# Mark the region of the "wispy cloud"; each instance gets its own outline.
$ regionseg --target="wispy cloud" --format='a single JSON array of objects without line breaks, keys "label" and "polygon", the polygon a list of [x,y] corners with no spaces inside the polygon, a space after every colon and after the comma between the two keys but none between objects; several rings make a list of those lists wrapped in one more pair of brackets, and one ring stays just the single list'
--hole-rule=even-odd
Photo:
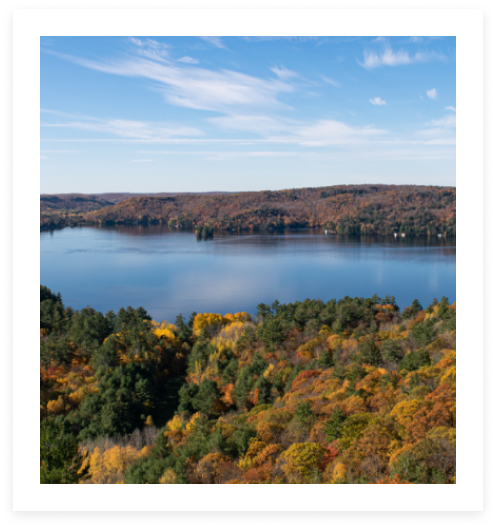
[{"label": "wispy cloud", "polygon": [[292,85],[279,79],[264,79],[225,69],[217,71],[193,66],[183,66],[175,62],[162,58],[158,60],[135,56],[106,61],[99,61],[86,59],[63,54],[55,53],[58,57],[91,69],[111,74],[132,77],[140,77],[153,81],[156,89],[162,92],[167,102],[174,105],[198,109],[229,112],[232,108],[247,107],[269,107],[273,109],[288,108],[277,99],[279,94],[294,91]]},{"label": "wispy cloud", "polygon": [[452,106],[448,106],[446,107],[445,108],[445,109],[451,111],[456,112],[456,108]]},{"label": "wispy cloud", "polygon": [[184,57],[178,59],[178,62],[189,64],[199,64],[200,61],[199,60],[188,56],[184,56]]},{"label": "wispy cloud", "polygon": [[117,138],[50,138],[41,140],[42,143],[120,143],[143,144],[160,144],[183,145],[198,145],[203,144],[207,145],[224,144],[250,145],[269,142],[265,139],[248,139],[226,138],[157,138],[150,139],[134,138]]},{"label": "wispy cloud", "polygon": [[147,38],[145,39],[141,39],[134,37],[130,37],[130,41],[135,47],[137,53],[143,56],[156,61],[162,61],[169,56],[169,51],[170,46],[164,43],[161,43],[155,40]]},{"label": "wispy cloud", "polygon": [[[362,148],[373,148],[382,150],[388,146],[396,148],[400,146],[428,145],[450,146],[455,144],[456,115],[451,113],[439,119],[434,119],[427,123],[427,127],[408,137],[399,138],[392,135],[389,131],[370,126],[353,126],[343,122],[327,119],[309,122],[275,116],[259,115],[228,115],[207,119],[207,123],[222,129],[254,134],[255,138],[237,137],[202,137],[202,131],[196,128],[116,119],[106,120],[85,116],[62,123],[44,123],[42,126],[56,130],[66,128],[100,133],[104,137],[68,138],[44,138],[41,143],[81,143],[90,142],[146,144],[181,145],[186,146],[201,145],[212,149],[212,155],[216,156],[214,148],[219,145],[242,146],[294,145],[315,148],[331,146],[350,147],[357,144]],[[257,150],[251,157],[276,156],[276,154],[264,154]],[[149,158],[139,158],[131,162],[150,162],[156,160]],[[59,116],[57,112],[46,111],[45,114]],[[51,151],[42,150],[42,154]],[[152,155],[156,151],[148,151]]]},{"label": "wispy cloud", "polygon": [[392,135],[388,130],[379,129],[373,126],[352,126],[346,123],[334,120],[325,119],[309,123],[304,123],[300,121],[259,115],[258,116],[232,115],[208,119],[211,123],[223,128],[257,134],[264,139],[253,140],[254,143],[298,145],[302,147],[350,146],[359,144],[361,149],[367,147],[381,149],[388,146],[392,147],[421,145],[430,146],[435,145],[444,146],[451,146],[455,144],[454,128],[456,124],[454,115],[450,114],[442,118],[433,120],[426,124],[427,128],[411,134],[400,137]]},{"label": "wispy cloud", "polygon": [[381,56],[373,52],[366,50],[364,52],[364,62],[359,64],[364,67],[370,69],[386,65],[389,66],[394,66],[411,63],[411,59],[408,53],[404,51],[394,52],[388,47]]},{"label": "wispy cloud", "polygon": [[450,113],[439,119],[433,119],[426,124],[427,128],[420,130],[417,135],[430,143],[428,144],[441,145],[455,145],[456,141],[456,114]]},{"label": "wispy cloud", "polygon": [[429,98],[434,100],[437,99],[438,96],[437,91],[434,87],[433,89],[429,90],[426,91],[426,93]]},{"label": "wispy cloud", "polygon": [[281,68],[277,67],[270,67],[271,71],[281,79],[284,80],[290,79],[299,75],[295,72],[286,68],[286,67],[282,66]]},{"label": "wispy cloud", "polygon": [[306,146],[318,146],[352,144],[366,142],[386,134],[387,131],[377,129],[371,126],[356,127],[348,125],[345,123],[333,120],[320,120],[310,125],[305,125],[294,127],[289,135],[271,138],[274,142],[279,142],[295,143]]},{"label": "wispy cloud", "polygon": [[372,105],[378,105],[380,106],[388,104],[380,97],[375,97],[371,99],[369,99],[369,100]]},{"label": "wispy cloud", "polygon": [[386,130],[379,130],[371,126],[356,127],[334,120],[321,120],[311,123],[304,123],[300,121],[262,116],[231,115],[212,119],[210,121],[224,128],[246,131],[258,134],[265,137],[267,142],[275,143],[298,144],[304,146],[313,146],[340,145],[369,141],[385,134]]},{"label": "wispy cloud", "polygon": [[331,85],[336,87],[340,87],[340,83],[328,77],[322,75],[321,77],[326,83],[331,84]]},{"label": "wispy cloud", "polygon": [[203,37],[198,37],[200,38],[211,44],[216,47],[221,48],[225,48],[225,47],[220,37],[216,36],[201,36]]},{"label": "wispy cloud", "polygon": [[363,62],[358,61],[361,66],[367,69],[371,69],[383,66],[395,66],[434,61],[439,60],[446,60],[444,55],[432,52],[428,53],[417,53],[411,56],[408,51],[400,50],[395,52],[391,48],[387,47],[381,55],[374,52],[367,50],[364,51],[364,58]]},{"label": "wispy cloud", "polygon": [[435,126],[439,127],[440,126],[453,128],[451,127],[456,127],[456,116],[452,114],[449,114],[444,117],[439,119],[432,119],[430,123]]},{"label": "wispy cloud", "polygon": [[[432,160],[453,159],[455,155],[450,145],[421,141],[415,141],[408,144],[404,143],[398,148],[388,148],[387,145],[379,149],[375,144],[367,148],[362,147],[354,155],[354,159],[358,158],[366,160],[396,160],[400,161],[413,160]],[[240,159],[302,159],[320,161],[329,161],[341,158],[342,154],[339,150],[327,150],[296,151],[292,150],[270,151],[216,151],[208,150],[188,151],[188,155],[198,156],[210,161],[236,161]],[[176,155],[184,155],[184,151],[167,151],[159,152],[153,151],[153,154]],[[428,142],[429,146],[425,147]]]},{"label": "wispy cloud", "polygon": [[[334,145],[344,147],[359,144],[361,149],[367,146],[377,149],[381,149],[387,146],[396,147],[403,145],[408,146],[423,145],[427,146],[436,145],[455,146],[455,137],[431,137],[440,132],[445,133],[446,129],[428,129],[417,132],[414,136],[403,139],[398,139],[390,136],[386,130],[379,130],[372,127],[363,127],[366,134],[368,128],[376,131],[377,135],[371,134],[367,138],[365,134],[349,134],[345,136],[337,137],[335,133],[333,138],[325,137],[317,130],[313,130],[313,137],[308,141],[309,133],[303,138],[295,134],[269,136],[261,139],[217,138],[177,138],[155,139],[106,138],[42,139],[41,143],[114,143],[176,145],[188,146],[201,145],[211,148],[218,145],[243,146],[278,144],[296,145],[311,147],[324,147]],[[163,153],[192,154],[197,152],[180,150],[176,152],[167,151]],[[158,151],[139,151],[156,154]],[[361,131],[359,126],[356,131]]]},{"label": "wispy cloud", "polygon": [[42,123],[41,127],[64,128],[70,128],[103,133],[124,138],[147,140],[156,140],[167,139],[176,137],[200,136],[204,134],[199,129],[182,125],[166,125],[131,120],[115,119],[106,120],[90,117],[84,117],[84,120],[66,122],[62,123]]}]

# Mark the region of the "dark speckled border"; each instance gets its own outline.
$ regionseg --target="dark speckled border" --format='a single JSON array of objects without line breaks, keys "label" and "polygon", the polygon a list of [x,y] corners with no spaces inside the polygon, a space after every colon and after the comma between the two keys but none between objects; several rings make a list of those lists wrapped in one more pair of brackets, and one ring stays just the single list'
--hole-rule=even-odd
[{"label": "dark speckled border", "polygon": [[[395,525],[470,526],[486,524],[494,514],[494,332],[490,330],[494,315],[494,76],[494,13],[484,4],[477,2],[365,2],[360,4],[353,2],[191,2],[27,2],[10,5],[4,9],[2,17],[2,218],[2,291],[1,295],[2,323],[2,513],[5,521],[13,525],[36,526],[80,524],[84,525],[139,526],[147,525],[172,526],[324,526],[348,525],[383,526]],[[13,510],[13,438],[12,434],[13,416],[13,374],[12,369],[13,337],[13,255],[12,251],[13,219],[13,120],[13,9],[99,9],[287,9],[413,9],[482,9],[484,37],[484,265],[484,289],[486,294],[484,305],[484,430],[483,511],[468,512],[333,512],[332,516],[327,512],[210,512],[67,512],[22,512]]]}]

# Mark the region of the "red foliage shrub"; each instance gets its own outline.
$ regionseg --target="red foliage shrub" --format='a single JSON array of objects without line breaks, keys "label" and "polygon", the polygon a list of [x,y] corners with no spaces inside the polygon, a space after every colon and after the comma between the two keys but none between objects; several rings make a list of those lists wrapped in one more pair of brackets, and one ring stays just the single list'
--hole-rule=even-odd
[{"label": "red foliage shrub", "polygon": [[326,447],[326,451],[324,455],[320,464],[321,470],[324,470],[327,465],[339,456],[339,452],[337,446],[337,441],[333,441]]}]

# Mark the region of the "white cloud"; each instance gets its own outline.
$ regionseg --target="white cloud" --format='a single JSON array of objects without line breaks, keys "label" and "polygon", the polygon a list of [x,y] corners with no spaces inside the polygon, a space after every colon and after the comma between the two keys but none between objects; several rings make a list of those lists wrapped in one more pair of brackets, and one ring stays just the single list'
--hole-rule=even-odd
[{"label": "white cloud", "polygon": [[138,54],[153,60],[162,61],[167,58],[169,54],[168,49],[171,47],[167,44],[158,42],[152,39],[147,38],[143,40],[135,37],[130,37],[130,41],[135,47],[135,49]]},{"label": "white cloud", "polygon": [[331,85],[336,87],[340,87],[340,83],[328,77],[322,75],[321,77],[326,83],[331,84]]},{"label": "white cloud", "polygon": [[423,41],[423,37],[417,36],[411,36],[409,40],[412,42],[418,43]]},{"label": "white cloud", "polygon": [[209,121],[224,128],[251,132],[265,137],[265,142],[276,143],[296,144],[308,146],[322,146],[336,144],[348,144],[369,141],[386,133],[386,130],[379,130],[371,126],[355,127],[350,126],[345,123],[333,120],[321,120],[308,124],[300,121],[262,116],[232,115],[210,119]]},{"label": "white cloud", "polygon": [[364,67],[370,69],[378,67],[385,65],[389,66],[393,66],[406,64],[410,64],[412,61],[408,53],[403,51],[394,52],[388,47],[381,56],[377,55],[375,52],[371,52],[366,50],[364,52],[364,62],[360,64]]},{"label": "white cloud", "polygon": [[392,66],[405,65],[422,62],[427,62],[439,60],[445,60],[444,55],[432,52],[428,53],[417,53],[411,56],[407,51],[401,50],[394,52],[391,48],[387,47],[381,55],[367,50],[364,51],[364,61],[358,63],[365,68],[371,69],[383,66]]},{"label": "white cloud", "polygon": [[387,103],[379,97],[374,97],[376,98],[369,99],[369,100],[372,105],[380,105],[378,106],[386,105]]},{"label": "white cloud", "polygon": [[427,96],[431,99],[437,99],[437,91],[434,87],[433,89],[429,90],[426,91]]},{"label": "white cloud", "polygon": [[270,68],[273,73],[283,80],[286,80],[297,76],[297,73],[286,68],[286,67],[282,66],[281,68],[275,67]]},{"label": "white cloud", "polygon": [[293,87],[280,79],[264,79],[225,69],[217,71],[191,66],[184,67],[167,59],[153,60],[137,56],[107,62],[84,59],[67,55],[56,53],[58,57],[91,69],[117,75],[133,77],[141,77],[155,82],[167,101],[174,105],[205,110],[222,111],[231,111],[232,108],[251,107],[288,108],[277,99],[280,93],[293,91]]},{"label": "white cloud", "polygon": [[333,120],[320,120],[313,124],[296,127],[292,130],[294,136],[276,137],[272,138],[273,141],[292,142],[302,145],[313,146],[319,146],[358,143],[371,140],[375,137],[385,134],[386,130],[378,130],[371,126],[357,127],[353,127],[341,122]]},{"label": "white cloud", "polygon": [[456,108],[452,106],[448,106],[446,107],[445,108],[445,109],[451,111],[456,112]]},{"label": "white cloud", "polygon": [[178,59],[178,62],[180,62],[188,64],[199,64],[199,60],[188,56],[184,56],[184,57]]},{"label": "white cloud", "polygon": [[216,47],[221,48],[225,48],[224,44],[222,42],[220,37],[216,36],[202,36],[198,38],[200,38],[215,46]]}]

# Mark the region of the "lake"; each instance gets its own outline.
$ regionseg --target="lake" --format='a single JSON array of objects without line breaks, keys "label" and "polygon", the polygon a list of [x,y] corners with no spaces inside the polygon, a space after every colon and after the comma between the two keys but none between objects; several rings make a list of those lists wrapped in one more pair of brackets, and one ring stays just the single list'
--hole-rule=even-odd
[{"label": "lake", "polygon": [[192,311],[222,313],[244,311],[254,314],[260,302],[270,304],[276,299],[283,303],[319,298],[324,301],[345,296],[394,295],[402,310],[417,298],[425,308],[435,297],[447,296],[451,302],[456,300],[456,241],[444,239],[397,239],[386,237],[347,237],[324,234],[322,230],[293,230],[279,233],[233,234],[216,234],[213,239],[198,241],[192,232],[170,231],[166,226],[132,226],[104,228],[78,227],[40,233],[41,261],[40,282],[56,292],[60,291],[65,305],[77,309],[89,306],[103,312],[129,306],[143,306],[154,319],[174,321],[179,312],[187,318]]}]

